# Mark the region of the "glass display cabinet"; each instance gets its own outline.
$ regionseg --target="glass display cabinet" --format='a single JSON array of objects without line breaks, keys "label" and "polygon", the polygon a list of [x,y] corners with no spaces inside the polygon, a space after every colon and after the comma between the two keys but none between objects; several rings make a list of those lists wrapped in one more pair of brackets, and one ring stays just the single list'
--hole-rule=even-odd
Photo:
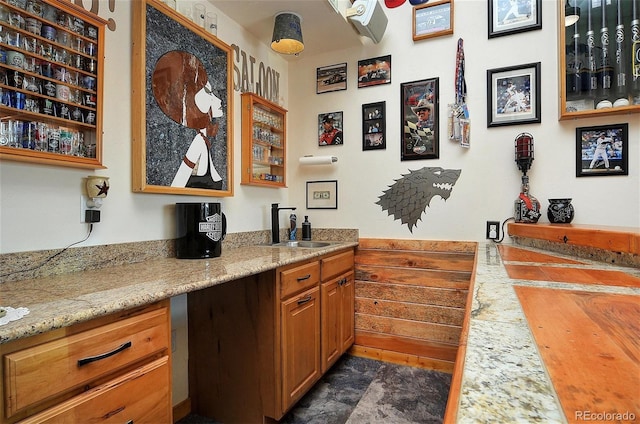
[{"label": "glass display cabinet", "polygon": [[0,159],[92,169],[105,168],[102,164],[102,100],[105,21],[73,3],[51,0],[2,0],[0,4]]},{"label": "glass display cabinet", "polygon": [[286,158],[286,110],[267,100],[252,93],[248,92],[241,95],[242,118],[242,167],[241,184],[269,187],[286,187],[286,176],[285,172]]},{"label": "glass display cabinet", "polygon": [[640,0],[567,0],[559,3],[559,46],[560,120],[621,114],[640,113]]}]

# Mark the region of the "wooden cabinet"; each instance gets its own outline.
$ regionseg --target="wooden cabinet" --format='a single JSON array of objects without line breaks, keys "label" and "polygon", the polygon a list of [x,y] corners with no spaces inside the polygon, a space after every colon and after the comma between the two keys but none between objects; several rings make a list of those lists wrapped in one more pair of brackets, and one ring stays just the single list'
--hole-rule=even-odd
[{"label": "wooden cabinet", "polygon": [[[560,103],[559,108],[560,120],[633,113],[640,113],[640,40],[633,38],[633,33],[639,31],[637,17],[633,17],[631,1],[599,2],[587,0],[573,0],[568,3],[557,2],[559,21],[559,65]],[[570,5],[571,9],[575,6],[579,7],[579,20],[569,26],[565,26],[565,6]]]},{"label": "wooden cabinet", "polygon": [[170,422],[172,416],[170,354],[170,317],[168,300],[148,307],[113,315],[0,346],[4,407],[0,416],[1,423],[27,422],[31,423],[97,421],[112,417],[122,422]]},{"label": "wooden cabinet", "polygon": [[242,161],[241,184],[253,185],[267,187],[286,187],[286,110],[271,102],[252,93],[243,93],[241,97],[242,117]]},{"label": "wooden cabinet", "polygon": [[0,159],[83,168],[105,168],[102,164],[102,109],[104,34],[106,21],[71,2],[49,0],[0,2]]},{"label": "wooden cabinet", "polygon": [[324,374],[353,344],[355,339],[355,298],[354,267],[354,254],[352,250],[322,260],[321,309],[321,330],[322,338],[321,361],[322,359],[321,370]]},{"label": "wooden cabinet", "polygon": [[[353,342],[354,327],[353,284],[354,252],[350,249],[293,264],[189,294],[188,301],[190,384],[190,395],[193,412],[223,422],[264,422],[264,417],[280,420],[293,406],[321,377],[326,370]],[[329,345],[330,358],[324,359],[325,343]],[[326,301],[320,290],[330,293]]]}]

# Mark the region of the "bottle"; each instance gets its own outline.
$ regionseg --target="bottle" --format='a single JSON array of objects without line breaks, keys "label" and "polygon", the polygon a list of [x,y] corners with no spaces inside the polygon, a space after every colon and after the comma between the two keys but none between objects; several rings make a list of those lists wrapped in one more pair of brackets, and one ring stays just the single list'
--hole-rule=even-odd
[{"label": "bottle", "polygon": [[311,239],[311,224],[308,220],[308,216],[305,216],[305,220],[302,224],[302,240],[306,241],[310,241]]}]

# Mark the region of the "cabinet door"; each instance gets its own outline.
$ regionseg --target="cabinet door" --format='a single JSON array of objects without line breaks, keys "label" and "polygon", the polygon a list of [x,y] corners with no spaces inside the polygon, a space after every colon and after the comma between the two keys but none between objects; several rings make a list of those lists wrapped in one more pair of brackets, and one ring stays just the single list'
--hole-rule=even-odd
[{"label": "cabinet door", "polygon": [[323,283],[321,288],[322,322],[322,373],[324,373],[336,362],[340,355],[342,346],[340,334],[341,330],[341,305],[339,279],[334,279],[329,282]]},{"label": "cabinet door", "polygon": [[325,373],[354,342],[354,273],[350,272],[322,284],[321,294],[322,298],[322,372]]},{"label": "cabinet door", "polygon": [[350,272],[342,279],[342,283],[340,286],[340,294],[341,326],[341,353],[345,352],[354,344],[355,338],[355,288],[354,273]]},{"label": "cabinet door", "polygon": [[320,377],[320,311],[319,286],[310,289],[281,303],[282,323],[282,407],[284,412],[307,392]]}]

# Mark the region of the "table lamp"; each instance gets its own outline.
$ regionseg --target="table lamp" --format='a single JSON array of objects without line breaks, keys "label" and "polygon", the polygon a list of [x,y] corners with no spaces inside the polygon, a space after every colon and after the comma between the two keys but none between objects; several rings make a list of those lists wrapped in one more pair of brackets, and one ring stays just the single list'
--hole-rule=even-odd
[{"label": "table lamp", "polygon": [[523,172],[520,195],[514,204],[515,212],[515,222],[536,223],[541,215],[540,210],[540,204],[536,198],[529,193],[529,180],[527,173],[531,166],[534,157],[533,140],[533,136],[528,133],[520,133],[515,140],[515,160],[519,169]]}]

